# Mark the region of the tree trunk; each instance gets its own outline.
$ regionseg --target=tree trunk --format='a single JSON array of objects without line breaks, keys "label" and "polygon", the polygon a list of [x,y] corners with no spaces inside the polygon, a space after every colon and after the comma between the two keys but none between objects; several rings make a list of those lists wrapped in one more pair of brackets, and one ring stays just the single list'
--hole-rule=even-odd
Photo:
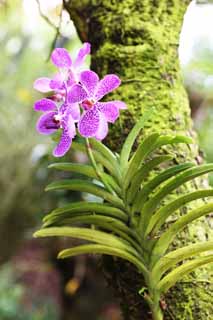
[{"label": "tree trunk", "polygon": [[[177,52],[179,37],[185,11],[190,1],[186,0],[72,0],[63,2],[76,26],[79,35],[82,40],[92,42],[92,69],[102,75],[109,73],[117,73],[122,79],[123,84],[112,97],[125,101],[128,106],[128,111],[121,113],[120,119],[112,128],[106,142],[112,149],[117,150],[133,125],[138,119],[144,110],[154,106],[153,114],[144,130],[143,134],[155,131],[164,133],[183,134],[193,137],[195,142],[192,147],[180,145],[174,151],[177,155],[176,161],[181,162],[194,160],[199,162],[200,158],[196,140],[196,136],[192,129],[192,124],[188,100],[182,81]],[[213,288],[207,275],[207,269],[203,269],[187,277],[169,292],[165,299],[166,304],[164,319],[169,320],[212,319],[213,312],[210,292]],[[147,320],[152,318],[148,307],[137,292],[143,285],[143,280],[129,264],[117,259],[104,257],[103,261],[105,273],[109,283],[113,286],[121,304],[125,320]],[[180,247],[185,244],[191,243],[197,240],[205,241],[210,236],[210,228],[208,219],[202,219],[185,230],[173,245]],[[195,184],[188,184],[178,193],[190,191],[203,185],[203,180],[197,179]]]}]

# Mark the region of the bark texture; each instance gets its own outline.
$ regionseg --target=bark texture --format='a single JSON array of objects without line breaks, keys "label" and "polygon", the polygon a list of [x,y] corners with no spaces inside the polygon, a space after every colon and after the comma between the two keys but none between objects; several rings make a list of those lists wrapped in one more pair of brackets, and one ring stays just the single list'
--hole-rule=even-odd
[{"label": "bark texture", "polygon": [[[92,69],[102,75],[109,73],[116,73],[123,79],[123,85],[112,97],[125,101],[128,106],[128,111],[122,113],[119,121],[112,128],[106,142],[112,149],[118,150],[129,131],[145,109],[155,106],[152,117],[144,130],[144,135],[153,131],[183,134],[194,137],[196,143],[192,146],[180,146],[173,151],[177,154],[176,163],[192,160],[199,162],[200,158],[195,135],[193,131],[188,100],[182,81],[178,58],[178,51],[179,36],[185,12],[190,1],[184,0],[67,0],[64,4],[76,26],[77,30],[82,41],[89,41],[92,45]],[[167,307],[166,307],[164,319],[171,320],[212,319],[213,311],[210,292],[213,291],[211,280],[207,275],[207,269],[203,269],[186,278],[168,293],[165,299]],[[147,320],[152,318],[147,305],[139,295],[138,291],[143,285],[143,280],[130,265],[119,260],[107,257],[103,259],[104,269],[109,283],[113,286],[121,304],[125,320]],[[173,245],[179,247],[197,240],[204,241],[212,235],[209,219],[201,219],[184,231]],[[203,180],[197,179],[195,183],[187,185],[178,193],[190,191],[203,185]]]}]

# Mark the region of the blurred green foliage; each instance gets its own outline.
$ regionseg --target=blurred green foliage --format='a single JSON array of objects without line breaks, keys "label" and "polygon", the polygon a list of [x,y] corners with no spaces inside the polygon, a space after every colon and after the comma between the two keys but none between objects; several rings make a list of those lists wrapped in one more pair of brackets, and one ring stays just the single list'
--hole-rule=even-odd
[{"label": "blurred green foliage", "polygon": [[43,299],[40,299],[40,303],[37,302],[34,307],[28,308],[26,301],[26,294],[24,286],[18,283],[17,284],[17,279],[15,279],[13,267],[9,264],[5,264],[0,270],[0,319],[3,320],[40,320],[59,319],[59,315],[57,313],[57,309],[53,305],[53,301],[48,301],[48,300],[43,303]]},{"label": "blurred green foliage", "polygon": [[[35,94],[32,89],[33,80],[43,72],[48,74],[48,67],[44,60],[44,53],[48,48],[42,47],[42,43],[46,43],[46,39],[40,38],[41,43],[36,52],[32,45],[34,40],[37,41],[24,27],[24,13],[21,1],[9,1],[4,9],[0,11],[0,31],[1,53],[0,76],[0,150],[0,199],[1,203],[0,214],[0,234],[1,252],[0,263],[8,258],[14,251],[22,238],[22,234],[25,229],[34,225],[36,216],[43,206],[41,195],[43,191],[44,180],[46,179],[47,174],[44,170],[42,176],[38,169],[40,157],[47,152],[47,138],[38,151],[38,146],[40,139],[34,128],[37,115],[33,112],[32,105],[35,98]],[[23,19],[16,19],[21,16]]]}]

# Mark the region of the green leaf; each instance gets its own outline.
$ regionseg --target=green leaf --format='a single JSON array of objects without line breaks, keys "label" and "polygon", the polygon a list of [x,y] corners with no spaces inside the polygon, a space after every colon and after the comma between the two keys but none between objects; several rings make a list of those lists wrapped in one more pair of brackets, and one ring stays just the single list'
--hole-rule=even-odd
[{"label": "green leaf", "polygon": [[206,164],[197,167],[193,167],[188,169],[181,173],[180,173],[172,178],[158,191],[150,198],[144,206],[141,218],[140,228],[141,228],[143,234],[144,234],[152,214],[164,197],[168,196],[168,194],[182,185],[187,182],[197,177],[207,173],[211,171],[213,171],[213,164]]},{"label": "green leaf", "polygon": [[192,163],[185,163],[183,164],[177,165],[169,168],[158,174],[153,178],[146,183],[138,193],[136,198],[133,204],[133,210],[140,212],[145,205],[146,202],[151,193],[164,182],[177,174],[190,168],[196,166]]},{"label": "green leaf", "polygon": [[185,263],[172,271],[167,275],[158,283],[157,288],[160,292],[165,294],[171,287],[175,285],[175,283],[179,281],[186,275],[190,273],[199,267],[203,266],[212,262],[213,262],[213,255],[209,255],[207,256],[201,257]]},{"label": "green leaf", "polygon": [[60,219],[60,217],[65,218],[69,217],[73,214],[75,213],[86,212],[97,213],[108,216],[114,217],[123,221],[126,222],[128,221],[128,218],[127,214],[123,211],[117,208],[108,205],[103,203],[85,202],[82,201],[78,202],[74,202],[62,207],[58,208],[54,210],[49,214],[44,217],[43,221],[46,222],[52,219]]},{"label": "green leaf", "polygon": [[71,190],[75,191],[86,192],[97,196],[111,203],[116,207],[123,209],[124,209],[124,206],[122,200],[116,196],[111,194],[104,189],[104,188],[93,183],[88,181],[77,179],[71,179],[73,180],[65,179],[67,180],[62,180],[54,182],[48,185],[45,190],[47,191],[63,189],[61,190]]},{"label": "green leaf", "polygon": [[141,253],[142,249],[138,243],[138,239],[136,234],[122,222],[114,218],[105,216],[88,214],[83,214],[79,213],[77,214],[76,214],[72,217],[64,218],[66,219],[61,219],[56,222],[45,223],[43,227],[55,226],[70,225],[77,223],[90,224],[101,227],[102,228],[106,230],[112,231],[114,234],[118,235],[124,240],[125,240],[131,244],[137,251]]},{"label": "green leaf", "polygon": [[168,217],[183,206],[190,202],[195,200],[213,196],[213,189],[209,189],[205,190],[200,190],[181,196],[165,205],[162,207],[152,216],[148,226],[145,232],[145,238],[151,231],[153,235],[154,234],[159,230]]},{"label": "green leaf", "polygon": [[120,157],[120,161],[122,172],[125,170],[128,164],[128,162],[132,149],[133,146],[138,135],[141,130],[145,125],[148,120],[151,116],[152,112],[151,113],[152,109],[150,110],[145,111],[143,115],[140,119],[135,125],[128,135],[128,136],[125,141],[122,148]]},{"label": "green leaf", "polygon": [[[41,229],[34,234],[34,237],[42,237],[57,236],[70,237],[74,238],[81,239],[105,245],[123,250],[125,250],[131,253],[133,253],[134,249],[129,245],[128,244],[117,237],[111,234],[101,231],[87,228],[67,227],[53,227],[49,228]],[[138,254],[136,250],[134,253],[137,258]]]},{"label": "green leaf", "polygon": [[96,173],[93,167],[89,165],[82,164],[76,163],[63,163],[57,162],[59,163],[54,163],[48,166],[48,168],[54,169],[71,172],[75,172],[89,177],[94,178],[98,180],[97,174]]},{"label": "green leaf", "polygon": [[[120,187],[118,183],[117,183],[113,177],[108,174],[107,174],[104,172],[102,172],[102,176],[104,180],[108,183],[118,196],[121,196],[122,192]],[[117,180],[118,182],[118,179]]]},{"label": "green leaf", "polygon": [[[48,166],[48,168],[54,169],[71,172],[75,172],[86,176],[100,181],[100,179],[93,167],[89,165],[74,163],[63,163],[57,162],[59,163],[55,163]],[[109,175],[103,172],[102,171],[102,175],[104,178],[110,185],[117,194],[121,195],[121,190],[119,186],[113,178]]]},{"label": "green leaf", "polygon": [[152,276],[154,279],[159,278],[169,269],[173,267],[173,266],[181,261],[183,261],[188,258],[190,258],[200,253],[208,251],[213,250],[213,241],[207,241],[205,242],[192,244],[175,250],[160,258],[155,265],[152,271]]},{"label": "green leaf", "polygon": [[[101,154],[95,150],[94,149],[93,153],[96,160],[98,162],[104,167],[105,167],[112,176],[116,178],[116,181],[120,182],[119,181],[119,177],[115,167],[113,165],[108,159]],[[83,152],[87,154],[87,150],[85,146],[81,143],[80,143],[73,141],[72,144],[72,149]]]},{"label": "green leaf", "polygon": [[129,165],[126,173],[124,178],[123,189],[126,191],[133,177],[140,168],[141,165],[146,156],[150,153],[150,150],[152,150],[152,147],[155,143],[159,137],[159,134],[157,133],[153,133],[144,139],[137,149],[135,153],[133,155],[129,163]]},{"label": "green leaf", "polygon": [[164,155],[162,156],[158,156],[149,161],[143,165],[141,169],[139,169],[135,175],[132,180],[131,185],[127,192],[127,203],[131,203],[135,197],[140,187],[142,182],[147,178],[152,170],[159,165],[166,161],[168,161],[172,159],[173,157],[169,155]]},{"label": "green leaf", "polygon": [[152,134],[146,138],[144,140],[140,145],[134,154],[130,162],[125,179],[124,180],[124,189],[126,190],[132,178],[139,168],[142,163],[143,160],[154,151],[163,146],[176,144],[181,143],[190,143],[192,142],[191,138],[190,138],[183,136],[161,136],[156,133]]},{"label": "green leaf", "polygon": [[94,226],[97,222],[97,225],[102,226],[102,222],[103,224],[103,226],[107,223],[127,233],[128,234],[132,235],[132,233],[130,229],[122,222],[112,217],[104,216],[97,214],[88,214],[84,213],[84,215],[77,215],[69,217],[68,217],[58,220],[59,224],[62,223],[64,224],[64,221],[68,223],[67,224],[77,223],[94,224]]},{"label": "green leaf", "polygon": [[170,244],[173,240],[176,235],[185,227],[190,223],[199,218],[212,212],[213,210],[213,203],[209,203],[197,208],[192,210],[183,216],[182,216],[165,231],[157,241],[153,250],[153,256],[159,256],[163,255],[168,248]]},{"label": "green leaf", "polygon": [[59,253],[58,258],[62,259],[82,254],[102,254],[116,256],[126,260],[130,262],[137,267],[140,272],[148,273],[145,267],[141,261],[137,258],[129,253],[121,249],[104,245],[96,244],[89,244],[87,245],[82,245],[72,248],[66,249],[64,250]]},{"label": "green leaf", "polygon": [[96,150],[104,157],[109,161],[120,171],[120,167],[117,159],[113,152],[102,143],[99,141],[95,139],[89,139],[89,141],[91,145],[94,149],[93,151]]}]

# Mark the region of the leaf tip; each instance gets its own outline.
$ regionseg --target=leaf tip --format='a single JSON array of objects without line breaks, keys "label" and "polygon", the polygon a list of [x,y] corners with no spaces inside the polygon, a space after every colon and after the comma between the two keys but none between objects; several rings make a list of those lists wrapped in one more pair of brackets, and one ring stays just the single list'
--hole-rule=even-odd
[{"label": "leaf tip", "polygon": [[40,230],[35,232],[34,231],[33,238],[37,238],[40,237]]},{"label": "leaf tip", "polygon": [[57,258],[58,259],[64,259],[65,258],[64,251],[62,251],[58,253]]}]

